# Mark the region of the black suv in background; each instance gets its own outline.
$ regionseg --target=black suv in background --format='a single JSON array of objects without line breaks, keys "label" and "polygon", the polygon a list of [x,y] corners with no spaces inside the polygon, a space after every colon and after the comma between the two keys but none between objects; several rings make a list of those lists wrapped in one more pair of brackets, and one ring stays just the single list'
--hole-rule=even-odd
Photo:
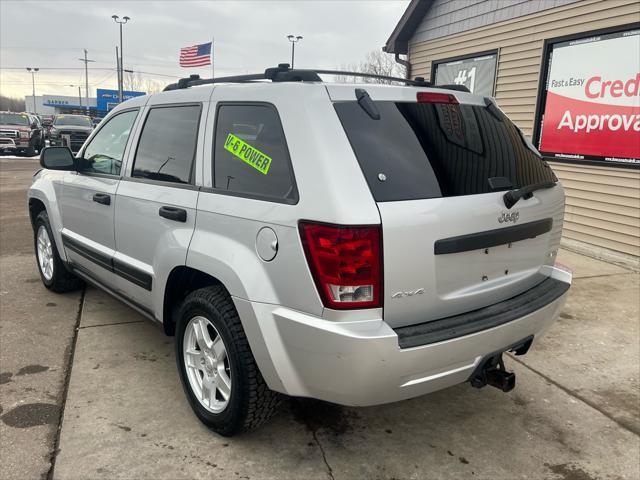
[{"label": "black suv in background", "polygon": [[49,138],[51,146],[68,146],[75,153],[81,148],[84,142],[91,133],[94,127],[90,117],[83,115],[65,115],[61,114],[54,117],[51,127],[49,129]]}]

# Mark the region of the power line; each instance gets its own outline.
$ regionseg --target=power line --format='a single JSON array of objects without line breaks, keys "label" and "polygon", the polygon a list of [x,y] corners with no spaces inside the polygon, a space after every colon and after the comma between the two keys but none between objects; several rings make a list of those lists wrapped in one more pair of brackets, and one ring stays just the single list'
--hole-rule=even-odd
[{"label": "power line", "polygon": [[[178,74],[174,75],[165,74],[154,72],[150,72],[137,70],[133,70],[134,73],[138,73],[142,74],[160,76],[170,78],[179,78],[183,75]],[[86,69],[83,67],[41,67],[40,70],[80,70],[84,71]],[[98,67],[94,67],[92,68],[88,68],[89,71],[104,70],[102,71],[118,71],[114,68]],[[0,70],[24,70],[25,67],[0,67]],[[80,60],[84,61],[83,59]]]},{"label": "power line", "polygon": [[116,72],[112,72],[108,74],[100,80],[94,83],[91,83],[92,87],[93,86],[104,83],[106,81],[113,77],[113,74],[114,76]]},{"label": "power line", "polygon": [[181,78],[181,75],[170,75],[157,73],[151,72],[139,71],[135,71],[134,69],[134,73],[138,73],[142,74],[159,76],[171,78]]},{"label": "power line", "polygon": [[[84,70],[84,67],[41,67],[40,70]],[[25,67],[0,67],[0,70],[24,70]],[[89,70],[116,70],[112,68],[100,67],[93,67]],[[83,61],[83,59],[79,59]]]}]

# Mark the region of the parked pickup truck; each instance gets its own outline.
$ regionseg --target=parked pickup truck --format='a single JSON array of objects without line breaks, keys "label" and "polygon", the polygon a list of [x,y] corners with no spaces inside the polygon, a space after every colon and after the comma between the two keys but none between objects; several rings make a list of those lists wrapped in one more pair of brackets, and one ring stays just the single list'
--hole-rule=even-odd
[{"label": "parked pickup truck", "polygon": [[5,153],[20,154],[28,156],[33,156],[44,148],[44,135],[42,127],[40,126],[37,118],[26,113],[4,112],[0,112],[0,153]]},{"label": "parked pickup truck", "polygon": [[88,280],[157,323],[175,338],[177,366],[188,401],[201,422],[225,436],[258,426],[273,414],[281,394],[315,398],[345,405],[364,406],[404,400],[468,381],[474,388],[490,385],[507,392],[515,386],[515,375],[504,367],[503,352],[524,355],[559,315],[570,287],[571,274],[555,264],[563,224],[564,192],[554,173],[524,135],[490,99],[456,89],[432,87],[424,81],[396,79],[407,86],[323,83],[317,70],[292,70],[285,64],[259,74],[211,80],[185,79],[155,95],[133,98],[111,111],[74,157],[66,147],[46,148],[28,195],[37,262],[44,285],[57,293],[80,287]]},{"label": "parked pickup truck", "polygon": [[82,115],[65,115],[55,115],[49,130],[49,138],[51,146],[68,146],[75,154],[82,146],[91,133],[94,127],[90,117]]}]

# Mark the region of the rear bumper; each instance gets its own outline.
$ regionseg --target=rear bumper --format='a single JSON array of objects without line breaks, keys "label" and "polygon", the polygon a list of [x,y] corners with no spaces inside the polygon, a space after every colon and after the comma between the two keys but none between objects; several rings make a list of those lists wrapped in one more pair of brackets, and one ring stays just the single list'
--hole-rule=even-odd
[{"label": "rear bumper", "polygon": [[[556,319],[564,305],[567,295],[566,288],[563,294],[532,312],[496,326],[454,338],[411,348],[400,348],[398,334],[381,319],[346,322],[331,321],[273,305],[256,303],[236,298],[234,300],[258,365],[269,387],[288,395],[310,397],[345,405],[364,406],[393,402],[425,394],[467,381],[483,358],[487,355],[507,348],[532,335],[537,339]],[[571,281],[571,275],[552,267],[550,276],[568,285]]]}]

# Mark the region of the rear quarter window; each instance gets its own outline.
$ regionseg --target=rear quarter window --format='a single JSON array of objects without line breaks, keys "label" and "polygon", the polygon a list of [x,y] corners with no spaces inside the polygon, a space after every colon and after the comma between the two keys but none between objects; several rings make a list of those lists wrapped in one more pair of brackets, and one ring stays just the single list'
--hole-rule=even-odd
[{"label": "rear quarter window", "polygon": [[298,196],[288,150],[279,116],[274,106],[266,104],[221,104],[217,110],[214,152],[214,175],[213,182],[216,189],[243,196],[287,203],[296,203]]},{"label": "rear quarter window", "polygon": [[513,123],[496,108],[474,105],[387,102],[375,102],[380,112],[380,120],[373,119],[355,102],[335,103],[335,108],[374,197],[379,202],[480,194],[492,192],[488,179],[495,177],[505,177],[513,188],[557,180],[551,169]]}]

